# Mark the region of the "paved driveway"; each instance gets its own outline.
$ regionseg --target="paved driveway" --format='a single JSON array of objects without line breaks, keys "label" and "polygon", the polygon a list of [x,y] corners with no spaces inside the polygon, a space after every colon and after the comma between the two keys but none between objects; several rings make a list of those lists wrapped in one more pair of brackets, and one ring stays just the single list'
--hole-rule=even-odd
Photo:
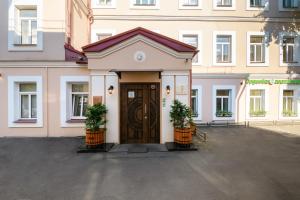
[{"label": "paved driveway", "polygon": [[300,200],[300,137],[291,137],[258,129],[248,128],[208,128],[208,144],[199,144],[199,152],[153,152],[145,154],[112,153],[104,154],[75,154],[76,146],[80,143],[79,139],[0,139],[0,200],[7,200],[149,200],[169,200],[173,199],[188,200]]}]

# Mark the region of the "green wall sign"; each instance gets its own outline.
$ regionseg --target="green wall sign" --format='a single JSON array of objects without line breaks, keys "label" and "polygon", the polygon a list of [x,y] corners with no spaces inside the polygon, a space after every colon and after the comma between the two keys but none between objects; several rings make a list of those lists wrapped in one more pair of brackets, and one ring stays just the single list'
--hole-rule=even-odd
[{"label": "green wall sign", "polygon": [[246,83],[249,84],[254,84],[252,85],[259,84],[271,84],[269,85],[278,84],[300,84],[300,80],[267,80],[263,79],[261,80],[247,80]]}]

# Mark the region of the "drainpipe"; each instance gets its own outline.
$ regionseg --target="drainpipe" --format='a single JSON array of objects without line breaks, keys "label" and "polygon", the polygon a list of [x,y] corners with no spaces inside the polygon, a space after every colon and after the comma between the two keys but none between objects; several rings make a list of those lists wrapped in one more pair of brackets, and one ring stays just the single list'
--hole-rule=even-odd
[{"label": "drainpipe", "polygon": [[91,43],[91,25],[92,25],[94,21],[93,14],[93,10],[91,8],[91,0],[88,0],[87,4],[88,10],[88,14],[87,18],[88,22],[89,23],[87,29],[88,27],[88,43]]},{"label": "drainpipe", "polygon": [[[244,79],[240,84],[241,84],[241,90],[240,90],[238,95],[237,98],[237,108],[236,106],[237,110],[237,121],[239,124],[239,115],[240,117],[239,107],[240,105],[239,104],[241,96],[243,93],[244,90],[245,92],[246,82]],[[246,118],[245,116],[245,120],[246,122]]]}]

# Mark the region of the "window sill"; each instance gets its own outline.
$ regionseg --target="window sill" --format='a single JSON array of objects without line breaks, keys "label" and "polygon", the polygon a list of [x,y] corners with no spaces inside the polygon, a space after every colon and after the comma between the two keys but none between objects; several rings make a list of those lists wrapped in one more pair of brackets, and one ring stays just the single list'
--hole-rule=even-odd
[{"label": "window sill", "polygon": [[85,123],[85,119],[69,119],[71,120],[67,120],[66,123],[72,124],[79,123]]},{"label": "window sill", "polygon": [[24,46],[25,47],[35,47],[38,45],[36,44],[12,44],[15,46],[20,47]]},{"label": "window sill", "polygon": [[29,123],[30,124],[37,123],[37,119],[19,119],[13,122],[15,123],[19,123],[20,124],[24,123],[28,124]]}]

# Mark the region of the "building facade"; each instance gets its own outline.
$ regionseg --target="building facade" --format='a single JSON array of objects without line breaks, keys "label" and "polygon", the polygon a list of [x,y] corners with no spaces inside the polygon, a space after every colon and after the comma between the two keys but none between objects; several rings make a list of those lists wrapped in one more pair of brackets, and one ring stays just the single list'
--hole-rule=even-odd
[{"label": "building facade", "polygon": [[[142,140],[136,140],[138,130],[130,132],[135,127],[123,128],[124,124],[138,124],[143,127],[154,123],[153,129],[148,128],[146,142],[158,142],[162,143],[173,140],[172,126],[169,121],[168,111],[172,100],[179,99],[192,107],[195,121],[199,123],[270,121],[296,121],[300,119],[300,42],[299,25],[300,0],[178,0],[172,1],[158,0],[5,0],[0,2],[1,15],[0,32],[0,90],[2,94],[0,108],[0,136],[36,136],[40,137],[75,136],[84,134],[84,113],[87,105],[100,100],[108,105],[107,141],[116,143],[137,142]],[[130,99],[134,99],[138,93],[143,97],[155,95],[155,106],[143,99],[132,107],[139,108],[131,113],[138,113],[145,119],[151,115],[155,122],[141,122],[141,116],[132,121],[134,114],[122,115],[129,112]]]}]

